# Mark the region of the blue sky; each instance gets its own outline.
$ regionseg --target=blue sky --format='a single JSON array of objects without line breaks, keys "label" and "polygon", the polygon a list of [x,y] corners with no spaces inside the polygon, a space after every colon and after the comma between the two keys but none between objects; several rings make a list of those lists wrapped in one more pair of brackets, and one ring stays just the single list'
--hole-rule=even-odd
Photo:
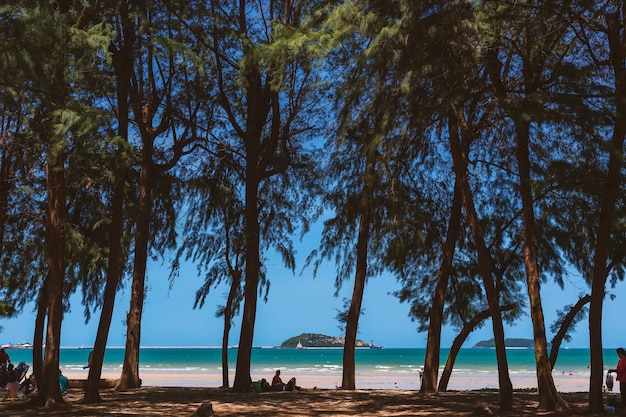
[{"label": "blue sky", "polygon": [[[260,346],[276,346],[286,339],[307,332],[343,336],[334,317],[343,304],[343,298],[351,296],[352,282],[347,282],[338,298],[334,297],[334,271],[332,265],[326,265],[314,280],[310,270],[295,275],[283,268],[278,261],[269,263],[268,269],[271,285],[268,303],[259,302],[256,323],[254,344]],[[203,309],[193,310],[194,293],[201,283],[194,266],[186,264],[172,290],[168,290],[168,264],[152,261],[148,266],[148,282],[149,290],[145,306],[142,336],[142,346],[217,346],[221,344],[222,322],[215,317],[216,306],[224,302],[226,288],[218,288],[209,296]],[[365,312],[360,321],[358,338],[387,347],[425,347],[427,333],[416,333],[417,324],[408,317],[409,305],[399,303],[391,294],[399,286],[389,275],[370,279],[365,291],[363,307]],[[95,313],[91,321],[85,324],[79,295],[72,298],[72,310],[65,317],[62,330],[62,346],[92,346],[96,334],[99,312]],[[626,340],[621,336],[623,308],[623,292],[620,287],[610,291],[618,296],[615,300],[606,299],[604,315],[604,344],[607,349],[626,344]],[[553,286],[542,287],[547,327],[555,319],[557,309],[567,302],[572,302],[586,285],[580,276],[571,276],[563,291]],[[0,336],[0,344],[32,339],[35,316],[31,306],[27,306],[17,318],[0,320],[0,325],[5,329]],[[129,303],[129,284],[117,299],[108,346],[123,346],[125,335],[124,319]],[[514,327],[506,329],[506,337],[532,338],[530,319],[526,317]],[[579,324],[569,347],[588,347],[587,321]],[[470,347],[478,341],[491,338],[491,325],[487,324],[470,338],[464,347]],[[448,328],[444,330],[442,346],[449,347],[455,335],[452,329]],[[240,329],[238,317],[231,332],[231,344],[237,344]]]},{"label": "blue sky", "polygon": [[[295,274],[283,267],[279,257],[267,261],[267,275],[271,282],[268,303],[259,300],[255,329],[254,346],[278,346],[286,339],[304,333],[319,333],[334,336],[344,336],[335,318],[338,309],[343,308],[343,298],[351,298],[353,281],[345,282],[339,295],[335,297],[335,266],[330,263],[322,264],[315,279],[311,268],[301,271],[305,258],[319,243],[321,225],[317,224],[300,242],[293,242],[297,249]],[[150,260],[148,264],[147,296],[144,308],[141,346],[221,346],[223,321],[215,317],[216,307],[223,304],[228,290],[225,286],[211,291],[202,309],[193,309],[195,293],[202,280],[193,264],[181,264],[181,272],[170,291],[168,278],[170,269],[167,261]],[[389,274],[370,279],[365,289],[363,304],[364,314],[360,317],[358,339],[388,347],[426,347],[426,332],[417,333],[417,324],[408,318],[409,306],[401,303],[391,294],[400,286]],[[71,311],[64,316],[61,338],[62,346],[92,346],[95,339],[100,311],[93,313],[90,323],[85,323],[80,294],[75,294],[71,300]],[[556,310],[575,302],[582,291],[588,291],[581,275],[571,274],[563,290],[554,285],[543,285],[542,295],[548,338],[553,337],[548,328],[556,317]],[[621,336],[624,297],[621,282],[618,288],[608,290],[617,297],[613,300],[607,297],[604,304],[603,336],[605,349],[626,345],[626,338]],[[33,305],[28,305],[18,317],[0,320],[3,331],[0,335],[0,344],[23,341],[32,341],[35,316]],[[108,346],[125,346],[125,316],[129,307],[130,283],[118,294],[108,342]],[[528,314],[515,325],[505,329],[505,337],[532,338],[532,327]],[[572,342],[565,346],[588,348],[587,320],[578,324]],[[493,338],[490,322],[470,336],[463,347],[470,347],[481,340]],[[450,347],[457,333],[451,328],[444,328],[441,347]],[[240,318],[236,317],[231,331],[229,345],[237,345],[240,331]]]}]

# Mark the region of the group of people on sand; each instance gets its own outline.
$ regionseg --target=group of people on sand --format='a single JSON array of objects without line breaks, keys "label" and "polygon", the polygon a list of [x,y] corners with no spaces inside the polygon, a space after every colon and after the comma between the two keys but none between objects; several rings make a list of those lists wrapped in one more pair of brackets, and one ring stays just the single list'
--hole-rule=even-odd
[{"label": "group of people on sand", "polygon": [[258,392],[283,391],[298,391],[303,389],[301,387],[296,385],[296,378],[292,377],[286,384],[282,381],[281,376],[281,371],[277,370],[272,380],[271,384],[267,382],[264,378],[257,382],[253,384],[254,389]]},{"label": "group of people on sand", "polygon": [[[19,397],[36,395],[38,392],[37,382],[34,374],[32,373],[27,378],[26,376],[29,366],[22,362],[16,367],[12,364],[8,354],[4,349],[0,348],[0,391],[5,399],[14,399]],[[61,370],[59,370],[59,382],[61,393],[64,394],[68,392],[69,386],[69,381],[67,377],[62,374]]]},{"label": "group of people on sand", "polygon": [[29,396],[37,393],[37,385],[35,376],[31,372],[31,376],[25,377],[29,368],[23,361],[16,366],[12,363],[8,354],[4,349],[0,349],[0,388],[3,393],[3,398],[10,399],[14,399],[23,396]]},{"label": "group of people on sand", "polygon": [[34,392],[37,393],[37,387],[34,375],[32,373],[29,378],[24,378],[29,366],[22,362],[16,367],[11,362],[9,355],[4,349],[0,349],[0,388],[3,394],[3,398],[13,399],[19,396],[30,395]]}]

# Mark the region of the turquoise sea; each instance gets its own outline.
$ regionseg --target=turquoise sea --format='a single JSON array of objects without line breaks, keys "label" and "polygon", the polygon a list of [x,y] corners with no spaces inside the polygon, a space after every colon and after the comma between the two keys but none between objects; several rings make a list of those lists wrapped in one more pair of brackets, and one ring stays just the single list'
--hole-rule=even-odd
[{"label": "turquoise sea", "polygon": [[[341,372],[343,351],[339,349],[311,349],[254,348],[252,355],[252,367],[253,373],[272,375],[274,369],[281,369],[286,373],[293,371],[299,374],[313,373],[320,374]],[[145,347],[140,350],[140,370],[184,373],[221,372],[221,349],[212,347]],[[357,349],[356,354],[357,373],[376,374],[392,373],[397,374],[415,374],[423,365],[425,348],[384,348],[382,349]],[[497,372],[495,352],[493,349],[469,349],[461,349],[454,366],[454,374],[475,374]],[[561,349],[554,372],[559,374],[572,372],[578,374],[587,373],[590,360],[589,349]],[[507,349],[507,356],[510,374],[535,374],[533,349]],[[80,372],[87,361],[90,348],[61,348],[60,363],[62,370]],[[104,371],[117,372],[121,370],[124,354],[124,348],[112,347],[107,349],[105,354]],[[23,361],[32,364],[32,350],[7,350],[13,363]],[[617,359],[614,349],[604,349],[604,369],[616,367]],[[229,351],[229,368],[234,371],[237,349],[232,347]],[[441,366],[443,368],[449,349],[442,349]]]}]

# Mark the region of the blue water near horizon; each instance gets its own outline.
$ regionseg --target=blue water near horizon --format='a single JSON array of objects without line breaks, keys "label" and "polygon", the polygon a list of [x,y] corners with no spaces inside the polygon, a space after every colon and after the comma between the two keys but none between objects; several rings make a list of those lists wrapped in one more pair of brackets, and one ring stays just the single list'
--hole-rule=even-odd
[{"label": "blue water near horizon", "polygon": [[[341,372],[343,359],[343,349],[315,349],[254,348],[252,352],[251,368],[253,372],[271,375],[277,369],[302,373],[332,373]],[[168,372],[195,373],[221,371],[221,349],[216,347],[143,347],[140,351],[140,369]],[[382,373],[415,374],[424,364],[425,348],[385,348],[383,349],[357,349],[355,355],[357,373],[384,374]],[[485,349],[467,348],[460,351],[455,363],[453,373],[458,374],[488,374],[497,372],[495,349]],[[560,349],[558,360],[554,368],[554,373],[588,373],[590,360],[589,349],[570,349]],[[535,374],[534,349],[507,349],[507,359],[510,374]],[[90,349],[73,347],[60,349],[60,365],[62,370],[79,371],[86,365]],[[104,371],[121,371],[124,355],[124,347],[110,347],[106,349],[103,367]],[[24,362],[32,365],[32,350],[21,350],[7,349],[13,363]],[[617,361],[617,356],[614,349],[604,349],[604,369],[615,368]],[[229,369],[234,370],[237,353],[237,348],[229,348]],[[441,349],[441,369],[445,364],[449,349]]]}]

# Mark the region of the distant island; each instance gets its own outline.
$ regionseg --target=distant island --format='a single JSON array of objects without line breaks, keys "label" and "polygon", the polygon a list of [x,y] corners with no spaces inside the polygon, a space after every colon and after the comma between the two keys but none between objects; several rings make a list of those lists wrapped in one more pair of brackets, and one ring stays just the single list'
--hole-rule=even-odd
[{"label": "distant island", "polygon": [[[312,347],[343,347],[345,343],[345,339],[341,337],[334,337],[321,334],[305,333],[285,340],[280,346],[282,348],[295,348],[299,347],[303,348]],[[370,345],[361,340],[356,340],[356,347],[367,347]]]},{"label": "distant island", "polygon": [[[505,346],[512,348],[534,348],[534,339],[516,338],[505,338]],[[495,342],[493,338],[492,339],[480,341],[473,346],[473,348],[495,348]],[[550,343],[547,344],[550,346]]]}]

